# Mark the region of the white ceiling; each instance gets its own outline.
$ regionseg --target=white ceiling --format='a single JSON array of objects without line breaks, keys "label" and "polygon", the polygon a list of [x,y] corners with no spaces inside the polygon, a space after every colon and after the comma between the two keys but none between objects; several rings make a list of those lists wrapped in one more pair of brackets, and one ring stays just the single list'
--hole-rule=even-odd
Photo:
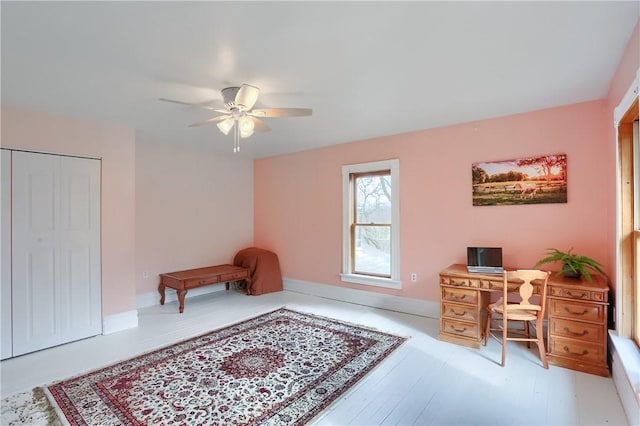
[{"label": "white ceiling", "polygon": [[1,2],[1,98],[3,103],[135,128],[141,136],[183,145],[212,145],[218,154],[232,154],[232,137],[222,135],[215,125],[191,128],[187,125],[213,116],[208,111],[157,101],[161,97],[196,103],[211,102],[221,106],[219,90],[227,86],[248,83],[262,88],[257,107],[312,107],[312,117],[265,119],[273,131],[255,134],[242,142],[241,157],[256,158],[597,99],[605,97],[619,61],[640,14],[640,2],[277,2]]}]

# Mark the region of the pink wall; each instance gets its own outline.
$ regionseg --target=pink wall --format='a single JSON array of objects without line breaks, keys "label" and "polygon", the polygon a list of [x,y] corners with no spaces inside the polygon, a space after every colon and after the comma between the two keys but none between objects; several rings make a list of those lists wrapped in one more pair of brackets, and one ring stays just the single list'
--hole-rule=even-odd
[{"label": "pink wall", "polygon": [[1,110],[2,126],[2,147],[60,154],[83,156],[102,159],[102,196],[101,210],[102,232],[102,292],[103,316],[135,309],[135,290],[134,286],[135,262],[134,242],[135,222],[134,204],[135,200],[135,136],[133,130],[80,120],[72,119],[3,105]]},{"label": "pink wall", "polygon": [[[615,189],[611,182],[615,167],[607,141],[610,136],[610,113],[604,100],[499,118],[334,146],[322,149],[258,160],[254,169],[254,236],[256,245],[274,250],[279,255],[284,277],[429,300],[438,300],[438,272],[449,264],[466,262],[466,245],[495,245],[504,247],[505,264],[529,268],[543,255],[547,247],[571,248],[602,261],[611,272],[609,236],[614,232],[614,224],[601,200],[610,200]],[[339,278],[341,270],[341,165],[388,159],[400,158],[401,260],[402,290],[390,290],[342,283]],[[501,160],[564,152],[568,159],[568,204],[473,207],[471,197],[471,164],[478,161]],[[418,275],[418,283],[410,283],[409,276],[415,271]]]},{"label": "pink wall", "polygon": [[[254,212],[255,244],[278,252],[285,277],[321,283],[433,300],[438,300],[437,274],[440,269],[453,262],[465,262],[464,248],[468,245],[499,245],[505,248],[505,264],[528,267],[542,256],[546,247],[570,248],[601,261],[613,279],[616,259],[616,145],[613,127],[613,108],[618,104],[640,68],[640,20],[626,47],[611,84],[607,98],[603,100],[425,131],[358,142],[290,155],[256,160],[254,174],[255,208]],[[403,289],[398,291],[340,283],[341,255],[341,165],[398,157],[401,162],[401,274]],[[470,163],[487,160],[502,160],[547,153],[566,153],[568,157],[568,204],[491,207],[475,207],[471,206]],[[407,279],[412,272],[418,273],[419,281],[413,284]]]},{"label": "pink wall", "polygon": [[[233,155],[230,148],[226,157],[214,154],[205,148],[182,143],[165,143],[155,140],[149,140],[138,134],[136,142],[136,291],[138,295],[150,293],[156,304],[160,297],[157,292],[158,274],[216,264],[231,263],[236,252],[242,248],[251,246],[253,242],[253,162]],[[143,278],[143,272],[148,272],[148,278]]]}]

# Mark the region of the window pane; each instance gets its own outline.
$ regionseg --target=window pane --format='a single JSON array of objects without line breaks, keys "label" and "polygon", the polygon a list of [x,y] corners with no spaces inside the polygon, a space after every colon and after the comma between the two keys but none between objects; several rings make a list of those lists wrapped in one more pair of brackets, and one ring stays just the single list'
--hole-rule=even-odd
[{"label": "window pane", "polygon": [[391,224],[391,177],[388,173],[384,175],[368,175],[356,177],[356,195],[355,199],[356,205],[356,223],[376,223]]},{"label": "window pane", "polygon": [[355,231],[354,270],[359,273],[373,274],[387,276],[391,276],[390,245],[390,234],[391,230],[389,226],[371,226],[366,225],[355,227]]}]

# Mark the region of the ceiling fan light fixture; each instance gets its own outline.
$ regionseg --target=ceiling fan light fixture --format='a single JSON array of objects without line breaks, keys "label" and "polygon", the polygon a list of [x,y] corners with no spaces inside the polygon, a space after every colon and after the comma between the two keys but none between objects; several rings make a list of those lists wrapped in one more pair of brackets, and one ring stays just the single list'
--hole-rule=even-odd
[{"label": "ceiling fan light fixture", "polygon": [[217,126],[221,132],[225,135],[228,135],[231,129],[233,128],[234,124],[234,120],[230,118],[217,123]]},{"label": "ceiling fan light fixture", "polygon": [[243,116],[238,120],[238,124],[240,132],[240,136],[243,138],[246,138],[250,136],[254,133],[255,124],[251,117]]}]

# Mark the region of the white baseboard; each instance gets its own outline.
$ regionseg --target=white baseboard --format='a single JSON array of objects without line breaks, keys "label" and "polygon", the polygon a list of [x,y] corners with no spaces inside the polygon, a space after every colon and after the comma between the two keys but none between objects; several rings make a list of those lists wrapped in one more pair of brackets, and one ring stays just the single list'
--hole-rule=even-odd
[{"label": "white baseboard", "polygon": [[610,329],[609,334],[610,349],[612,358],[612,377],[619,395],[630,425],[640,425],[640,353],[632,340],[621,337],[614,331]]},{"label": "white baseboard", "polygon": [[128,329],[138,327],[138,310],[132,310],[124,312],[103,317],[103,330],[102,334],[109,334]]},{"label": "white baseboard", "polygon": [[[160,295],[158,291],[141,294],[136,295],[136,307],[139,309],[160,304]],[[202,295],[226,290],[225,285],[212,285],[189,290],[186,295],[185,299]],[[172,289],[168,288],[165,291],[165,303],[174,302],[178,300],[176,291]]]},{"label": "white baseboard", "polygon": [[306,294],[357,304],[378,308],[432,318],[439,319],[440,315],[440,305],[438,301],[430,301],[419,299],[415,299],[360,290],[293,279],[283,277],[283,285],[285,290]]}]

